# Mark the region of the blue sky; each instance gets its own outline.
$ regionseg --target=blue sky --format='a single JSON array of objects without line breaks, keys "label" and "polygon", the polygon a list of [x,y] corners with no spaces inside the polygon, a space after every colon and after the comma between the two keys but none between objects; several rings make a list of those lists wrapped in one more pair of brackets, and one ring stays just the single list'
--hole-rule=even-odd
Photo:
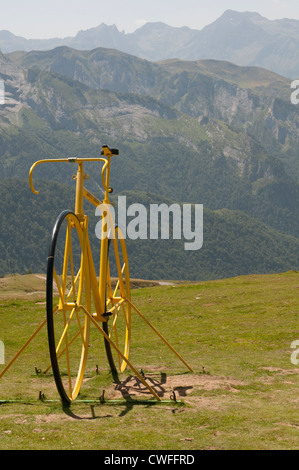
[{"label": "blue sky", "polygon": [[125,30],[125,32],[132,32],[146,22],[162,21],[172,26],[186,26],[196,29],[201,29],[218,18],[225,10],[230,9],[241,11],[255,11],[270,19],[291,18],[299,20],[299,0],[293,0],[161,0],[13,0],[0,0],[0,30],[7,29],[15,34],[29,38],[41,38],[74,36],[79,30],[94,27],[102,23],[110,24],[116,24],[119,30]]}]

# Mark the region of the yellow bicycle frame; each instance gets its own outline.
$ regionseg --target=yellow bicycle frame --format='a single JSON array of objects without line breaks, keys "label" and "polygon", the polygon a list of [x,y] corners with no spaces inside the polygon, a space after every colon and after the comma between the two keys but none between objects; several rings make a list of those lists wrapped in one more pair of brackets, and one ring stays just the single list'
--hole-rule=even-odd
[{"label": "yellow bicycle frame", "polygon": [[[40,193],[34,189],[32,178],[33,171],[38,164],[56,162],[78,163],[77,175],[73,177],[76,181],[75,213],[79,220],[83,231],[81,241],[84,253],[87,254],[89,270],[88,277],[93,295],[95,304],[95,312],[93,316],[99,321],[106,322],[107,320],[104,315],[106,306],[105,303],[105,294],[107,275],[107,266],[108,260],[107,256],[108,246],[108,227],[110,228],[116,254],[118,255],[118,247],[115,238],[115,227],[109,207],[111,204],[109,197],[111,190],[109,186],[110,176],[110,170],[112,151],[107,147],[103,147],[103,151],[105,158],[101,157],[97,158],[86,158],[50,159],[40,160],[34,163],[31,168],[29,174],[29,179],[31,190],[36,194]],[[101,248],[99,278],[99,284],[98,284],[89,240],[88,236],[83,236],[83,233],[87,233],[88,221],[88,216],[84,215],[83,202],[84,197],[96,207],[101,206],[103,213],[103,217],[108,218],[108,224],[103,224],[102,229]],[[103,162],[102,175],[102,183],[105,193],[103,203],[98,199],[84,187],[84,182],[89,176],[84,173],[83,166],[84,162]],[[121,265],[117,266],[120,275],[121,273]],[[121,293],[124,285],[120,285]],[[120,277],[122,282],[122,275]]]},{"label": "yellow bicycle frame", "polygon": [[[121,303],[126,302],[140,316],[187,367],[192,373],[193,370],[156,329],[143,315],[130,299],[126,297],[120,262],[116,232],[119,230],[115,227],[110,208],[111,204],[109,196],[112,190],[109,186],[111,157],[117,153],[104,146],[102,152],[103,157],[91,158],[46,159],[35,162],[32,166],[29,173],[29,179],[31,190],[36,194],[40,193],[34,189],[32,178],[33,171],[38,164],[65,162],[78,164],[77,174],[73,177],[76,181],[75,213],[79,222],[75,221],[77,228],[83,255],[81,269],[85,273],[86,289],[89,293],[88,298],[87,308],[81,306],[89,320],[96,326],[105,338],[112,346],[157,400],[161,400],[155,391],[145,380],[100,326],[98,322],[107,322],[106,311],[106,289],[108,273],[108,229],[110,229],[117,266],[119,282],[120,297],[114,297],[112,292],[107,294],[113,297],[112,308],[108,311],[111,313],[118,308]],[[101,208],[103,217],[102,230],[100,263],[99,284],[97,280],[88,234],[88,216],[84,214],[83,203],[84,198],[97,207]],[[102,182],[105,193],[103,203],[83,187],[88,175],[84,173],[83,166],[84,162],[103,162],[102,175]],[[0,374],[0,379],[25,349],[46,323],[48,319],[44,319],[42,323]],[[96,312],[92,314],[90,310],[91,299],[90,292],[92,291]],[[127,250],[123,250],[124,264],[128,266]],[[78,384],[78,389],[72,391],[75,396],[81,385],[82,379]],[[125,243],[123,237],[118,237],[121,245]],[[75,308],[71,301],[67,307]],[[62,297],[59,302],[63,302]],[[60,339],[61,343],[64,335]]]}]

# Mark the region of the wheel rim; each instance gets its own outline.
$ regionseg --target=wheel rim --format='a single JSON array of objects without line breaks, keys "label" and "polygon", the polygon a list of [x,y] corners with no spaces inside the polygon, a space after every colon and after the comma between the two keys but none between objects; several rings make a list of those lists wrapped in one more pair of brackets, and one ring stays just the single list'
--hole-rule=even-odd
[{"label": "wheel rim", "polygon": [[[110,243],[107,273],[106,310],[109,315],[109,320],[104,327],[110,338],[126,358],[129,358],[131,334],[131,314],[130,295],[130,280],[128,260],[126,246],[122,233],[119,227],[115,227],[115,237]],[[112,370],[118,370],[122,372],[126,369],[127,363],[123,358],[112,349],[109,343],[105,340],[106,351],[109,363]]]},{"label": "wheel rim", "polygon": [[75,214],[65,210],[58,218],[53,231],[52,240],[49,253],[47,275],[47,314],[48,336],[52,370],[58,391],[64,403],[69,403],[77,397],[83,381],[87,357],[90,325],[90,320],[85,310],[89,312],[91,303],[90,292],[89,276],[86,256],[83,256],[84,248],[84,236],[78,220]]}]

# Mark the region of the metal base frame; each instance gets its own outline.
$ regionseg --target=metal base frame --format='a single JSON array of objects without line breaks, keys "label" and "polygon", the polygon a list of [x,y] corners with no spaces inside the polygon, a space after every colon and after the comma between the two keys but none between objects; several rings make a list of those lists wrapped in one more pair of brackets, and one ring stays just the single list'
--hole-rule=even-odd
[{"label": "metal base frame", "polygon": [[[135,373],[138,378],[149,391],[157,401],[163,403],[168,402],[174,403],[173,399],[169,401],[162,400],[151,386],[146,382],[144,378],[136,369],[131,362],[123,354],[95,319],[92,314],[82,307],[85,313],[90,319],[90,320],[100,332],[127,364],[131,370]],[[144,316],[136,306],[129,300],[125,299],[124,301],[129,303],[133,309],[161,339],[191,372],[195,372],[187,363],[180,355],[158,331]],[[46,317],[43,321],[22,347],[15,355],[0,374],[0,380],[4,375],[11,367],[31,342],[47,323]],[[124,400],[111,400],[103,402],[107,403],[120,403]],[[4,400],[0,400],[0,404],[15,402],[17,401]],[[141,403],[136,400],[132,400],[132,403]],[[92,403],[100,403],[96,401],[89,401]],[[147,401],[141,401],[148,403],[154,403]],[[43,400],[41,401],[49,402],[49,400]],[[88,400],[84,400],[85,403],[89,402]],[[79,402],[81,400],[75,400]]]}]

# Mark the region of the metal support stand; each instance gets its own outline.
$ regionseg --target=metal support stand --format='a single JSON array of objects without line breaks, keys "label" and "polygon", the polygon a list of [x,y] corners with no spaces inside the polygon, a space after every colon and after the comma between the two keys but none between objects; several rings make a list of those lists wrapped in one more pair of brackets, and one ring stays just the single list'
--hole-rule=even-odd
[{"label": "metal support stand", "polygon": [[[109,337],[102,328],[94,317],[83,306],[79,306],[84,310],[85,314],[89,317],[91,321],[101,333],[103,336],[111,345],[127,364],[129,367],[136,375],[143,385],[147,388],[157,401],[162,401],[161,399],[155,391],[146,381],[143,374],[139,373],[136,369],[132,364],[124,355]],[[189,370],[189,371],[193,372],[193,370],[187,363],[158,331],[144,316],[136,306],[128,299],[124,299],[125,302],[128,302],[135,311],[172,351],[183,363]],[[46,324],[47,322],[46,317],[43,321],[22,347],[16,354],[0,374],[0,380],[4,375],[24,351],[26,348]],[[51,367],[51,366],[47,368],[47,372]]]}]

